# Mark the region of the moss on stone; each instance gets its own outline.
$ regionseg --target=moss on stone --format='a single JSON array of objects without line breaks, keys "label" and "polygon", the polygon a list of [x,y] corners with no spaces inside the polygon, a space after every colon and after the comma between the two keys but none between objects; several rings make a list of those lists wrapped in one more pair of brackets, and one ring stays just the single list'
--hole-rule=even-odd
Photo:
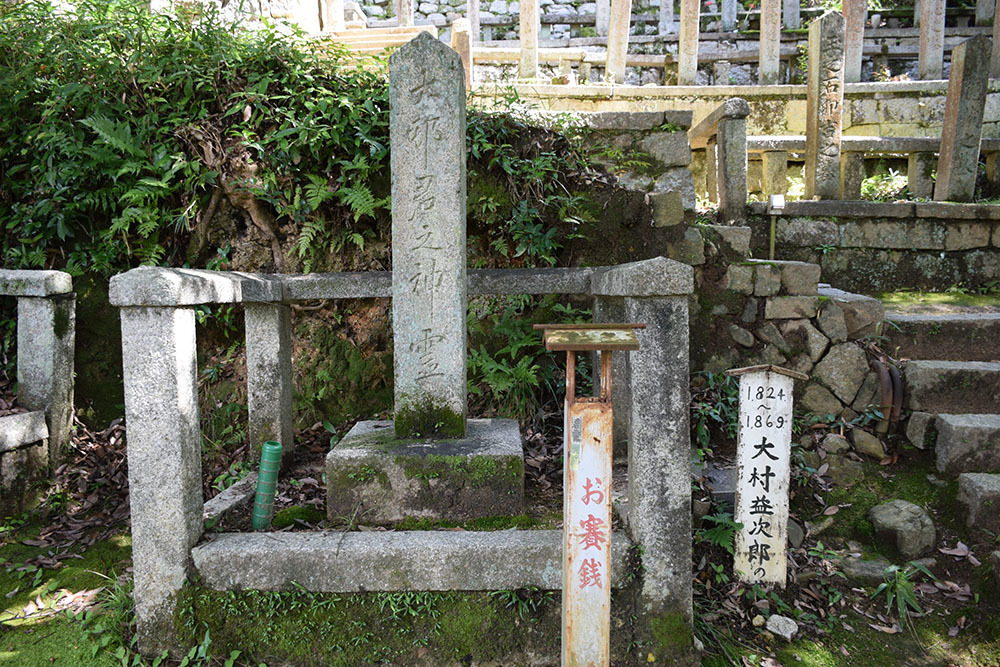
[{"label": "moss on stone", "polygon": [[691,627],[679,612],[666,612],[648,619],[653,642],[651,649],[654,655],[663,658],[668,658],[690,651],[693,643]]},{"label": "moss on stone", "polygon": [[427,438],[439,437],[444,438],[455,438],[465,436],[465,416],[455,411],[449,407],[428,399],[420,403],[409,402],[406,406],[397,410],[394,417],[394,426],[397,437],[402,438],[422,437]]},{"label": "moss on stone", "polygon": [[308,523],[317,523],[325,518],[325,514],[321,511],[314,508],[299,506],[293,506],[279,511],[275,514],[271,524],[273,528],[279,529],[294,525],[297,519]]}]

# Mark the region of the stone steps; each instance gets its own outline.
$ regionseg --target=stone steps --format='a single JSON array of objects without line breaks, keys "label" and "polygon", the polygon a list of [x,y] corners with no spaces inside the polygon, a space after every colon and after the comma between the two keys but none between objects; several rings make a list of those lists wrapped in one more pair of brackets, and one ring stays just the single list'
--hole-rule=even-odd
[{"label": "stone steps", "polygon": [[888,339],[883,348],[897,358],[967,361],[1000,361],[1000,313],[966,313],[942,315],[887,313],[885,318],[893,323],[885,326],[881,333]]},{"label": "stone steps", "polygon": [[916,360],[907,362],[904,370],[905,376],[907,406],[910,410],[938,414],[994,414],[1000,411],[1000,362],[936,360]]},{"label": "stone steps", "polygon": [[1000,414],[939,414],[935,421],[937,433],[935,448],[937,467],[940,472],[951,475],[963,473],[1000,471]]}]

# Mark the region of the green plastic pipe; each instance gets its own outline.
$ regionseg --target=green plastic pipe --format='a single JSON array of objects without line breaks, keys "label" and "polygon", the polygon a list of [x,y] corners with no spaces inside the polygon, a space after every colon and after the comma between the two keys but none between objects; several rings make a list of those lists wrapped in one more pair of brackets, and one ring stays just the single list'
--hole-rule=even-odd
[{"label": "green plastic pipe", "polygon": [[282,446],[279,442],[268,441],[263,444],[252,516],[252,530],[263,530],[269,527],[273,514],[273,508],[277,479],[282,457]]}]

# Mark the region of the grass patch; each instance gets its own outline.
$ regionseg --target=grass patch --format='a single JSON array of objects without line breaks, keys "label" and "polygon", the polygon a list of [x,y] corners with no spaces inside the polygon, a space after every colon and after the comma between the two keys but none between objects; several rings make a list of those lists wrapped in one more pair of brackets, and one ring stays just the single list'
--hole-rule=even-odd
[{"label": "grass patch", "polygon": [[992,307],[1000,306],[1000,294],[995,289],[980,293],[957,286],[948,291],[940,292],[933,292],[918,290],[903,290],[892,292],[885,292],[877,295],[887,309],[896,310],[918,309],[922,307],[944,306],[961,307]]}]

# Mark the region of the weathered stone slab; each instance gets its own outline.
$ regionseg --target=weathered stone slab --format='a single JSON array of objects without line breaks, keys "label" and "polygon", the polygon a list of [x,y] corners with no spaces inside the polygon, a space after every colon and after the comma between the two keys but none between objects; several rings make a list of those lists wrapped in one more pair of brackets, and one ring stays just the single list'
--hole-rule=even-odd
[{"label": "weathered stone slab", "polygon": [[809,68],[807,86],[807,136],[805,175],[805,198],[834,199],[838,196],[841,141],[841,121],[843,102],[844,72],[844,17],[834,12],[828,12],[809,24]]},{"label": "weathered stone slab", "polygon": [[945,30],[945,0],[921,0],[919,13],[920,27],[918,66],[919,79],[942,79]]},{"label": "weathered stone slab", "polygon": [[1000,505],[1000,474],[974,473],[965,473],[958,475],[959,486],[958,501],[966,511],[966,525],[971,528],[989,531],[994,534],[1000,532],[1000,513],[998,509]]},{"label": "weathered stone slab", "polygon": [[327,493],[327,511],[330,521],[363,515],[366,522],[383,524],[400,521],[407,517],[423,517],[461,520],[478,517],[521,513],[523,503],[523,463],[520,433],[516,421],[503,419],[469,419],[466,438],[451,440],[397,439],[389,421],[361,421],[328,453],[326,461]]},{"label": "weathered stone slab", "polygon": [[762,85],[780,84],[781,11],[782,0],[762,0],[760,7],[760,36],[759,47],[760,55],[758,75],[758,82]]},{"label": "weathered stone slab", "polygon": [[[503,590],[536,587],[546,590],[561,589],[561,530],[510,530],[489,532],[406,531],[400,532],[280,532],[221,534],[192,550],[192,559],[204,585],[217,590],[295,590],[295,583],[314,592],[341,592],[431,590]],[[612,586],[619,587],[625,582],[630,541],[625,531],[612,533]]]},{"label": "weathered stone slab", "polygon": [[[984,108],[989,78],[989,60],[991,52],[991,43],[987,37],[981,35],[961,43],[952,50],[950,75],[934,195],[934,199],[940,201],[972,201],[974,194],[978,165]],[[928,3],[941,0],[927,0]]]},{"label": "weathered stone slab", "polygon": [[937,432],[935,447],[938,471],[950,475],[968,472],[1000,471],[1000,414],[938,414],[935,425]]},{"label": "weathered stone slab", "polygon": [[864,40],[865,24],[867,20],[867,0],[843,0],[843,14],[845,21],[845,83],[860,83]]},{"label": "weathered stone slab", "polygon": [[700,4],[699,0],[680,0],[680,28],[678,52],[678,85],[695,85],[698,66],[698,48],[700,33]]},{"label": "weathered stone slab", "polygon": [[0,418],[0,453],[21,448],[46,439],[49,435],[44,412],[39,410],[30,412],[10,414]]},{"label": "weathered stone slab", "polygon": [[789,153],[784,151],[764,151],[762,155],[762,190],[765,197],[774,194],[786,194],[788,182],[787,178]]},{"label": "weathered stone slab", "polygon": [[853,151],[842,151],[840,165],[839,198],[843,200],[860,200],[862,185],[866,174],[865,169],[865,157],[864,153]]},{"label": "weathered stone slab", "polygon": [[519,39],[520,45],[519,78],[524,79],[535,79],[538,75],[538,45],[540,22],[539,4],[538,0],[521,0],[519,7]]},{"label": "weathered stone slab", "polygon": [[886,326],[879,332],[888,338],[886,349],[897,350],[895,356],[916,359],[928,359],[970,361],[991,361],[1000,359],[1000,349],[996,346],[1000,338],[1000,313],[960,313],[945,315],[913,314],[893,314],[889,317],[895,326]]},{"label": "weathered stone slab", "polygon": [[111,278],[109,290],[109,302],[115,306],[183,306],[218,303],[263,302],[278,302],[282,300],[281,282],[273,276],[235,272],[223,272],[193,269],[173,269],[158,267],[139,267]]},{"label": "weathered stone slab", "polygon": [[394,418],[397,435],[404,437],[420,433],[459,437],[464,434],[466,409],[466,345],[465,340],[466,290],[465,97],[463,68],[458,54],[426,33],[422,33],[390,56],[390,125],[392,188],[392,228],[394,371],[395,385]]},{"label": "weathered stone slab", "polygon": [[252,472],[244,478],[221,492],[204,503],[203,510],[203,519],[208,526],[213,522],[221,521],[227,514],[241,507],[248,507],[255,494],[257,481],[257,472]]},{"label": "weathered stone slab", "polygon": [[914,197],[929,198],[933,195],[934,181],[932,175],[936,168],[937,160],[935,154],[928,152],[917,152],[908,154],[907,178],[909,191]]},{"label": "weathered stone slab", "polygon": [[632,0],[615,0],[611,3],[610,14],[610,20],[607,49],[606,80],[617,83],[624,83],[625,75],[626,55],[628,51]]},{"label": "weathered stone slab", "polygon": [[70,274],[61,271],[17,270],[0,269],[0,294],[10,296],[23,297],[43,297],[58,294],[72,292],[72,280]]},{"label": "weathered stone slab", "polygon": [[801,26],[800,4],[799,0],[783,0],[782,13],[782,19],[785,30],[798,30]]},{"label": "weathered stone slab", "polygon": [[619,265],[595,273],[592,279],[592,293],[596,296],[635,297],[646,297],[690,294],[694,290],[693,270],[690,266],[661,257]]},{"label": "weathered stone slab", "polygon": [[912,410],[942,414],[993,414],[1000,403],[1000,363],[921,360],[907,362],[904,370],[907,392],[907,407]]}]

